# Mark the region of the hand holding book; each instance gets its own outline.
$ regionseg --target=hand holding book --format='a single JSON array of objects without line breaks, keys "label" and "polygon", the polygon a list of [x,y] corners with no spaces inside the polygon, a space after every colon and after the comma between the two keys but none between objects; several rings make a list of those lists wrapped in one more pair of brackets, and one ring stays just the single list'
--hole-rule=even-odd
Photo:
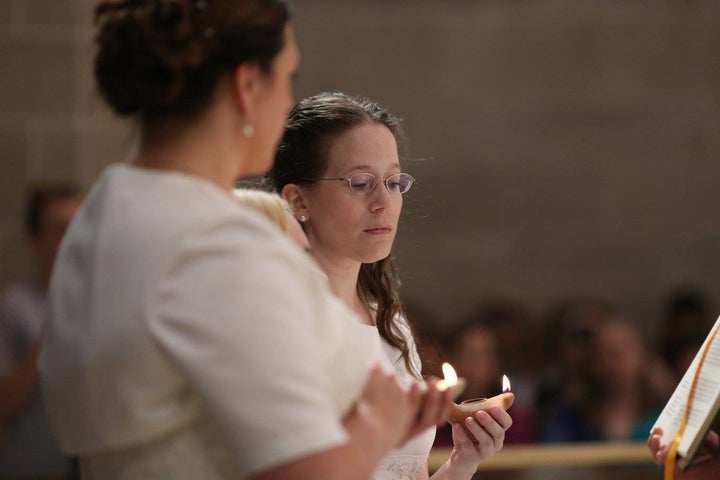
[{"label": "hand holding book", "polygon": [[720,470],[720,458],[718,458],[716,432],[708,432],[720,409],[720,338],[715,339],[720,328],[720,317],[715,324],[654,425],[648,443],[655,459],[661,457],[667,459],[665,479],[672,478],[677,455],[677,465],[684,471],[693,461],[703,445],[703,441],[710,441],[708,452],[713,452]]},{"label": "hand holding book", "polygon": [[[720,478],[720,437],[717,432],[719,430],[709,431],[704,440],[693,461],[687,470],[682,470],[677,466],[671,476],[678,480],[704,480]],[[659,428],[653,430],[648,440],[648,447],[653,457],[653,460],[659,465],[664,465],[669,448],[669,444],[662,444],[663,431]]]}]

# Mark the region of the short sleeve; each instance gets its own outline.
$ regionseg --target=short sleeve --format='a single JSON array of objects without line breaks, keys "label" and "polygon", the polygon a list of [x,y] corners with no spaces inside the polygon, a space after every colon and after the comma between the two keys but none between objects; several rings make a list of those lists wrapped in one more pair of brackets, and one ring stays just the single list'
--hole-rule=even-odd
[{"label": "short sleeve", "polygon": [[329,395],[328,380],[324,374],[316,318],[323,303],[319,299],[326,291],[311,268],[311,262],[281,235],[261,228],[253,229],[237,222],[224,222],[209,226],[185,239],[157,288],[149,297],[152,314],[149,321],[152,336],[185,376],[191,388],[196,390],[210,417],[214,420],[237,457],[241,473],[246,475],[346,442],[347,436]]}]

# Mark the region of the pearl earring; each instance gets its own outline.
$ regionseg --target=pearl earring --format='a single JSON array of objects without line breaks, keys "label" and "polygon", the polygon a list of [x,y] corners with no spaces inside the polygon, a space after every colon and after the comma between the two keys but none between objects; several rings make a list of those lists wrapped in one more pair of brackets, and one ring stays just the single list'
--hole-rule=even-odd
[{"label": "pearl earring", "polygon": [[243,135],[248,138],[253,136],[255,131],[254,127],[250,124],[248,123],[244,125],[243,130]]},{"label": "pearl earring", "polygon": [[302,224],[303,223],[307,220],[306,217],[307,216],[301,215],[299,220]]}]

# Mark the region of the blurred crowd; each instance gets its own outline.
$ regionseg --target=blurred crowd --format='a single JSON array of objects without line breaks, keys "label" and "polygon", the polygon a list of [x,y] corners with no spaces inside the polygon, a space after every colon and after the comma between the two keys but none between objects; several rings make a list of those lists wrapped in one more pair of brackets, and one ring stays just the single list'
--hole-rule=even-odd
[{"label": "blurred crowd", "polygon": [[[710,331],[717,314],[711,297],[702,287],[680,287],[667,293],[660,308],[660,318],[648,325],[620,310],[609,300],[596,298],[574,298],[559,302],[546,312],[534,312],[520,301],[501,299],[487,301],[478,306],[474,314],[458,322],[450,329],[444,328],[427,315],[420,305],[408,305],[409,316],[416,332],[425,375],[442,377],[441,364],[448,361],[469,384],[459,400],[494,396],[501,392],[501,378],[504,373],[510,378],[516,400],[510,411],[514,422],[506,436],[506,443],[555,443],[597,441],[645,441],[652,426],[669,397]],[[435,446],[450,446],[450,430],[440,428]]]}]

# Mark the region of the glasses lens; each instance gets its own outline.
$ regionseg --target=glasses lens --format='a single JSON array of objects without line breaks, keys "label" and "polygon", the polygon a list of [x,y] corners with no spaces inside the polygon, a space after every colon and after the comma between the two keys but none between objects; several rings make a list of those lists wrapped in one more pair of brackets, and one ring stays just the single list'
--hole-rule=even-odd
[{"label": "glasses lens", "polygon": [[376,185],[377,180],[372,174],[366,173],[359,173],[353,175],[348,178],[350,187],[352,190],[358,193],[368,193],[373,191]]},{"label": "glasses lens", "polygon": [[412,186],[414,180],[412,176],[406,173],[401,173],[390,176],[386,180],[387,186],[390,191],[393,192],[397,191],[402,194],[407,192]]}]

